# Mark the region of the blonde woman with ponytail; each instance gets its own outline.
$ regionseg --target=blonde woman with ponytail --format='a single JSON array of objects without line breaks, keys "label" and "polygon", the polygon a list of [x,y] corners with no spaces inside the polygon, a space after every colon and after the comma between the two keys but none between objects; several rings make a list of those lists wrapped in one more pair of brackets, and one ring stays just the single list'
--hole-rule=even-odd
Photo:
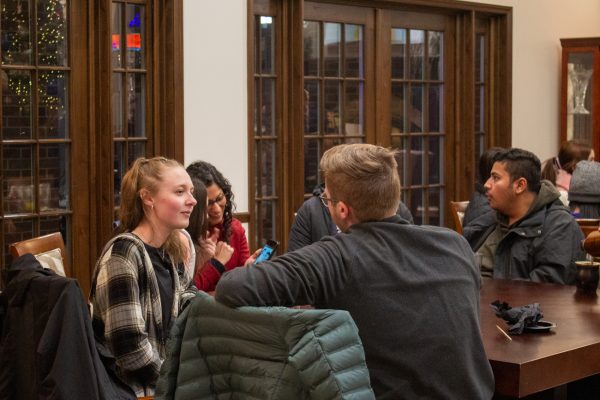
[{"label": "blonde woman with ponytail", "polygon": [[193,195],[194,188],[189,175],[177,161],[159,157],[148,159],[138,158],[122,179],[119,234],[109,241],[96,264],[90,296],[95,337],[115,357],[117,375],[133,389],[138,397],[152,395],[161,365],[165,357],[165,344],[170,328],[186,299],[192,296],[196,290],[191,280],[194,275],[195,256],[194,247],[189,236],[185,230],[196,202]]}]

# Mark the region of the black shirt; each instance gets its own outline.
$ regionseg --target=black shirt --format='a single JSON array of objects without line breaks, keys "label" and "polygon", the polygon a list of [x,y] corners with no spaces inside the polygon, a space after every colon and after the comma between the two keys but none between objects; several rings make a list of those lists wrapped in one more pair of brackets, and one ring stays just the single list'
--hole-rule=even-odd
[{"label": "black shirt", "polygon": [[161,304],[163,329],[165,335],[169,332],[169,328],[171,321],[171,316],[174,297],[174,279],[172,275],[171,262],[169,255],[163,250],[144,243],[146,250],[149,254],[157,279]]}]

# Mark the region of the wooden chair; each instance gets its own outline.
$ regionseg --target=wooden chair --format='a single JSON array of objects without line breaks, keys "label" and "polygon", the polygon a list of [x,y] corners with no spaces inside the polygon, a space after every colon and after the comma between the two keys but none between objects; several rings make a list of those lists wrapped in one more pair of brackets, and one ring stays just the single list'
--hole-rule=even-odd
[{"label": "wooden chair", "polygon": [[591,232],[596,231],[600,229],[600,219],[576,219],[576,220],[584,234],[586,238]]},{"label": "wooden chair", "polygon": [[455,226],[455,231],[462,235],[462,223],[465,211],[470,201],[451,201],[450,204],[453,215]]},{"label": "wooden chair", "polygon": [[67,259],[65,247],[61,232],[54,233],[14,243],[9,246],[9,250],[12,257],[16,258],[24,254],[29,253],[33,254],[43,266],[48,267],[60,273],[57,269],[60,267],[55,260],[60,253],[60,260],[57,261],[62,263],[62,267],[65,275],[70,277],[70,271]]}]

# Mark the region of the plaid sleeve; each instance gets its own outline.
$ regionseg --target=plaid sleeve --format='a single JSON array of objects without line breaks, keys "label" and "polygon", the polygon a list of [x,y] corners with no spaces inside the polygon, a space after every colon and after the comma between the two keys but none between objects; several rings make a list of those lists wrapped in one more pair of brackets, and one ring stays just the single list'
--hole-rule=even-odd
[{"label": "plaid sleeve", "polygon": [[140,287],[139,282],[144,282],[145,278],[138,275],[143,268],[138,269],[138,265],[143,265],[143,257],[135,243],[125,240],[117,240],[109,253],[105,257],[98,274],[96,288],[96,300],[93,313],[98,314],[104,323],[104,333],[106,341],[120,368],[131,372],[143,369],[147,371],[154,370],[157,377],[161,362],[158,353],[151,344],[145,327],[146,323],[142,310],[140,300]]}]

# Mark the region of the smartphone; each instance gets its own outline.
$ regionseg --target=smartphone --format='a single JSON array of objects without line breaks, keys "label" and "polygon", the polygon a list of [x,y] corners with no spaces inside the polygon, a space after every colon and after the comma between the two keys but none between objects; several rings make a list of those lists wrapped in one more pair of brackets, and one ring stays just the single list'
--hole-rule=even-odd
[{"label": "smartphone", "polygon": [[273,255],[279,244],[280,243],[274,240],[268,240],[265,246],[264,245],[261,251],[257,257],[255,263],[259,263],[263,261],[271,259]]}]

